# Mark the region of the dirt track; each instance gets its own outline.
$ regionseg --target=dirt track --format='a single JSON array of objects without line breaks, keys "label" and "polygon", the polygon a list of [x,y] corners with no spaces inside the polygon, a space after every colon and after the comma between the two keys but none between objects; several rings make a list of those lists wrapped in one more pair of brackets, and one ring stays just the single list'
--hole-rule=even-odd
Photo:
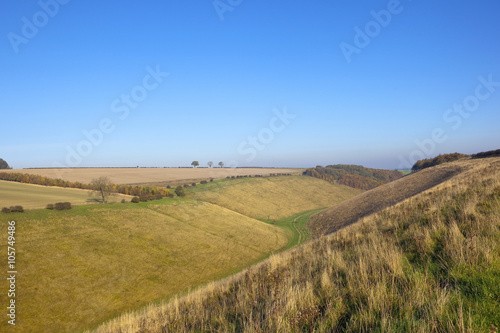
[{"label": "dirt track", "polygon": [[471,161],[465,161],[468,163],[459,162],[440,165],[436,167],[426,169],[368,191],[312,216],[307,224],[314,238],[315,237],[332,233],[365,217],[395,204],[433,187],[449,179],[467,169]]}]

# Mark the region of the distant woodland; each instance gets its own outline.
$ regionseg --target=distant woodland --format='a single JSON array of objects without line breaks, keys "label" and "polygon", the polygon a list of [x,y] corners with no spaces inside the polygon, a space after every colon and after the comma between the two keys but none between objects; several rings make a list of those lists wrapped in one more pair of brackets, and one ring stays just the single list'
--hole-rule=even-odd
[{"label": "distant woodland", "polygon": [[330,165],[325,167],[319,166],[308,169],[302,174],[325,180],[332,183],[336,183],[352,187],[357,189],[368,190],[400,178],[404,175],[398,171],[367,168],[356,165]]}]

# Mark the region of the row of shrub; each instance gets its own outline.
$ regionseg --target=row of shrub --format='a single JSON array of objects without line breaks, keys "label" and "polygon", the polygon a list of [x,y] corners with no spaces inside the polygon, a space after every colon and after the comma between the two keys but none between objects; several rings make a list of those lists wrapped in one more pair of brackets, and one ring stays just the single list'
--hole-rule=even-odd
[{"label": "row of shrub", "polygon": [[[226,179],[231,179],[248,178],[254,177],[257,178],[262,178],[266,176],[257,174],[255,175],[243,175],[231,176],[227,176]],[[271,173],[270,172],[269,177],[282,176],[292,176],[292,174],[290,173]]]},{"label": "row of shrub", "polygon": [[72,209],[72,206],[70,202],[57,202],[59,203],[51,204],[47,204],[46,209],[51,210],[68,210]]},{"label": "row of shrub", "polygon": [[24,210],[22,206],[11,206],[9,207],[3,207],[1,211],[3,212],[1,213],[13,213],[20,212],[20,213],[24,212]]},{"label": "row of shrub", "polygon": [[[166,196],[164,196],[160,194],[154,195],[148,195],[134,196],[131,200],[130,202],[134,203],[145,202],[156,200],[160,200],[164,198],[165,197],[170,197],[170,198],[174,197],[174,193],[170,193]],[[126,203],[125,199],[124,199],[120,202],[125,203]]]}]

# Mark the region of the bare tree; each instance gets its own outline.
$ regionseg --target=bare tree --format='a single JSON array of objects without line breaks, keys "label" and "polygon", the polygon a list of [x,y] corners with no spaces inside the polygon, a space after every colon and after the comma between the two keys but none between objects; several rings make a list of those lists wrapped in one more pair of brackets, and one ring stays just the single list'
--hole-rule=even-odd
[{"label": "bare tree", "polygon": [[213,163],[214,162],[210,161],[206,164],[211,168],[213,164]]},{"label": "bare tree", "polygon": [[98,197],[103,204],[106,203],[108,197],[112,195],[113,195],[113,184],[110,179],[111,178],[107,177],[104,176],[102,177],[92,179],[91,184],[92,192],[91,190],[90,195],[93,195]]},{"label": "bare tree", "polygon": [[222,168],[223,166],[224,168],[224,163],[222,161],[217,164]]}]

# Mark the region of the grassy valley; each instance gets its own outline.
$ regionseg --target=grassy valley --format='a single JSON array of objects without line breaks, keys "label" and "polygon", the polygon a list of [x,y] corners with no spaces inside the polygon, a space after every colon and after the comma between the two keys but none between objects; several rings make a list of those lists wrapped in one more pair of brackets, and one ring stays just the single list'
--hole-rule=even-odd
[{"label": "grassy valley", "polygon": [[[4,214],[0,225],[6,229],[8,219],[17,221],[16,239],[18,250],[18,289],[23,291],[18,298],[19,327],[26,331],[49,332],[66,332],[81,331],[125,312],[140,308],[152,302],[158,302],[234,273],[275,253],[304,242],[310,238],[306,225],[309,216],[328,206],[357,195],[360,191],[348,187],[330,184],[321,180],[302,176],[280,176],[276,177],[224,179],[186,189],[187,198],[166,198],[150,202],[79,206],[67,211],[28,210],[24,213]],[[6,183],[25,187],[25,193],[34,188],[48,190],[52,188],[16,183]],[[60,188],[69,193],[86,191]],[[237,205],[227,204],[230,196]],[[5,302],[6,295],[0,294],[0,302]],[[2,249],[8,245],[3,240]]]},{"label": "grassy valley", "polygon": [[358,332],[363,331],[414,332],[479,332],[496,331],[500,320],[500,161],[496,158],[473,162],[467,161],[453,163],[460,171],[425,191],[346,227],[293,250],[275,256],[235,276],[213,284],[175,300],[118,318],[99,327],[96,332],[284,332]]}]

